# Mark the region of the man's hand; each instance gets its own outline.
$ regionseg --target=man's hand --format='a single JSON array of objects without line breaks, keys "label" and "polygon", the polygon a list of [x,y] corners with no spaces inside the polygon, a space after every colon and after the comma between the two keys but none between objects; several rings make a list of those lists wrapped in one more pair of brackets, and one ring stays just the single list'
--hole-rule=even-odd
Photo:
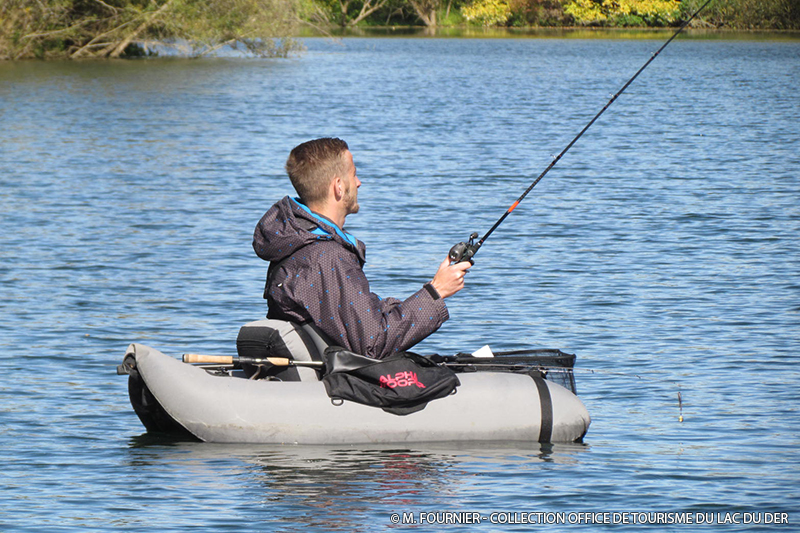
[{"label": "man's hand", "polygon": [[434,288],[442,298],[446,298],[461,290],[464,286],[464,278],[467,271],[473,264],[467,261],[451,264],[448,256],[439,266],[438,270],[431,283]]}]

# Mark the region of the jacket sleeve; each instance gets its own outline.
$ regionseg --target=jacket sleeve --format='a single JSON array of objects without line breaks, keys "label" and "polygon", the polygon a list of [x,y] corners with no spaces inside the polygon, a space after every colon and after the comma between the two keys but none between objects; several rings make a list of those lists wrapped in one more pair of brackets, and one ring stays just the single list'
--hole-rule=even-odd
[{"label": "jacket sleeve", "polygon": [[338,286],[342,289],[337,299],[333,298],[327,301],[337,307],[328,306],[323,317],[322,329],[327,331],[324,318],[334,317],[333,322],[339,321],[334,331],[341,339],[345,338],[352,351],[374,358],[383,358],[395,352],[407,350],[437,330],[449,317],[444,300],[440,298],[435,299],[427,289],[422,288],[404,300],[393,298],[383,299],[370,291],[369,283],[360,265],[356,262],[342,261],[342,265],[334,270]]},{"label": "jacket sleeve", "polygon": [[449,317],[443,298],[437,298],[424,287],[404,300],[393,298],[383,299],[370,291],[369,283],[356,256],[350,253],[339,254],[321,245],[314,251],[320,253],[306,268],[279,276],[285,281],[276,297],[281,308],[288,311],[286,317],[298,320],[313,320],[330,338],[333,342],[359,354],[375,358],[383,358],[395,352],[406,350],[436,331]]}]

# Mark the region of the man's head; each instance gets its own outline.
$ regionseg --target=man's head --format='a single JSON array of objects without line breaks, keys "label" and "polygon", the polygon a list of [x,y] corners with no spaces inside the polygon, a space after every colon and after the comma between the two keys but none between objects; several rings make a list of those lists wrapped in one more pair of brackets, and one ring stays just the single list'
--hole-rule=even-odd
[{"label": "man's head", "polygon": [[346,142],[337,138],[322,138],[300,144],[292,150],[286,164],[286,170],[295,189],[303,202],[309,206],[320,206],[332,202],[340,204],[345,215],[358,212],[357,189],[360,185],[351,153]]}]

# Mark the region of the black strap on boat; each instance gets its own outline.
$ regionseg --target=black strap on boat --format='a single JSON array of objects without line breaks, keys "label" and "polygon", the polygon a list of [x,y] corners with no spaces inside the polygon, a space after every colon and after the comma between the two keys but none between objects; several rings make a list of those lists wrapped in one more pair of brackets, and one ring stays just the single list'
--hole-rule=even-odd
[{"label": "black strap on boat", "polygon": [[552,437],[553,421],[553,408],[551,395],[545,379],[535,376],[531,376],[538,390],[541,408],[541,419],[540,432],[538,442],[543,443],[550,442]]}]

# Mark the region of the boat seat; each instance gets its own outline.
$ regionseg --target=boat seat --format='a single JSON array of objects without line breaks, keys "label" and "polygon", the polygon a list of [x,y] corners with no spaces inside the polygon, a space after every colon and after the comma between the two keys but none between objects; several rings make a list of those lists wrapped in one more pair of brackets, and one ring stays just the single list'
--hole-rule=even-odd
[{"label": "boat seat", "polygon": [[[244,325],[240,329],[236,343],[239,356],[262,358],[271,357],[289,358],[298,361],[321,361],[325,348],[330,345],[324,333],[311,323],[301,324],[275,319],[261,319]],[[295,366],[283,367],[262,367],[247,364],[242,366],[246,374],[253,379],[265,378],[283,381],[320,381],[320,376],[315,368]]]}]

